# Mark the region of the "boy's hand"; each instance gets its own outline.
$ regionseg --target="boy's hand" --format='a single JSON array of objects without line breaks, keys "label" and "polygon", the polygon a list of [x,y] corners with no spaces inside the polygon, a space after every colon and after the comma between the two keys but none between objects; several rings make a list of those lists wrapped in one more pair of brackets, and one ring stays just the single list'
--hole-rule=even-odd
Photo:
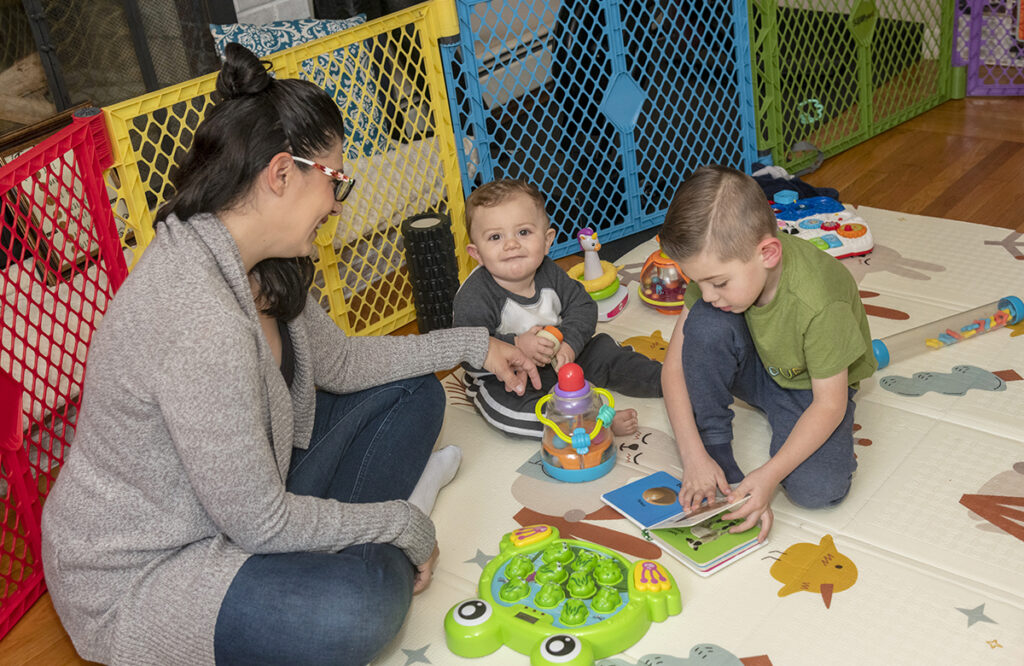
[{"label": "boy's hand", "polygon": [[575,353],[570,345],[563,343],[555,354],[555,357],[552,363],[553,365],[553,369],[557,372],[564,364],[571,363],[575,360]]},{"label": "boy's hand", "polygon": [[762,543],[767,536],[773,521],[773,516],[769,504],[779,481],[769,472],[762,467],[753,471],[744,478],[728,496],[728,501],[734,501],[747,495],[751,497],[735,511],[722,515],[724,520],[743,519],[742,523],[730,529],[733,534],[752,528],[759,520],[763,526],[758,539]]},{"label": "boy's hand", "polygon": [[727,495],[730,491],[730,487],[720,466],[708,454],[699,459],[687,461],[684,465],[684,471],[679,498],[680,503],[686,513],[698,508],[705,499],[709,502],[715,501],[718,490]]},{"label": "boy's hand", "polygon": [[541,326],[534,326],[528,331],[515,337],[515,345],[529,358],[538,366],[542,366],[547,365],[553,361],[554,357],[554,344],[551,340],[535,335],[539,330],[543,330]]},{"label": "boy's hand", "polygon": [[506,390],[521,396],[525,393],[527,377],[535,389],[539,390],[541,386],[541,381],[535,364],[519,349],[512,345],[492,337],[489,341],[488,351],[483,365],[484,369],[492,373],[505,383]]}]

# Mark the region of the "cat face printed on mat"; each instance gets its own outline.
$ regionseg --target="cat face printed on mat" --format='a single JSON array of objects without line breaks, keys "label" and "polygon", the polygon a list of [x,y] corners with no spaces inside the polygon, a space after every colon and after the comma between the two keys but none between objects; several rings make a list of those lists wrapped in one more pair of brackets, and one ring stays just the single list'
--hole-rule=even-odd
[{"label": "cat face printed on mat", "polygon": [[677,449],[674,440],[667,434],[657,429],[641,427],[637,432],[630,436],[616,441],[615,445],[618,449],[619,463],[643,470],[657,471],[664,470],[675,476],[681,476],[682,470]]}]

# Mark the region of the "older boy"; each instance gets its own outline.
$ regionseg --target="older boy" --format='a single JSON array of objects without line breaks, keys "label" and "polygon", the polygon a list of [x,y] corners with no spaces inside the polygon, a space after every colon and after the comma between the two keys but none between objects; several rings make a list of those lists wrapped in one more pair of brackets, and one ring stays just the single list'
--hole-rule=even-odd
[{"label": "older boy", "polygon": [[[493,336],[516,345],[537,364],[542,386],[538,392],[529,388],[522,397],[506,391],[502,383],[482,369],[465,366],[470,381],[467,394],[488,423],[509,434],[540,438],[544,432],[534,413],[535,403],[557,382],[556,368],[573,361],[581,366],[590,384],[637,397],[661,397],[661,364],[620,346],[606,334],[595,335],[598,307],[579,282],[571,278],[546,256],[555,236],[545,209],[545,200],[536,187],[524,181],[507,179],[490,182],[476,189],[466,200],[467,229],[470,240],[466,251],[481,265],[468,276],[455,297],[454,320],[455,326],[485,326]],[[639,427],[634,409],[619,409],[610,427],[616,435],[632,434]],[[557,326],[564,339],[556,352],[552,341],[536,334],[545,326]]]},{"label": "older boy", "polygon": [[[760,520],[765,536],[773,521],[768,502],[780,483],[793,503],[814,509],[839,503],[848,493],[856,464],[853,451],[854,394],[860,383],[876,369],[866,315],[853,277],[837,260],[801,239],[777,232],[778,224],[761,189],[751,177],[728,167],[711,166],[698,169],[679,189],[669,207],[660,235],[662,247],[690,279],[684,307],[669,344],[662,378],[667,410],[682,458],[684,474],[680,500],[686,509],[715,498],[716,489],[731,497],[752,496],[741,508],[726,517],[746,519],[734,531],[746,530]],[[744,477],[732,454],[733,395],[764,412],[771,427],[770,460]]]}]

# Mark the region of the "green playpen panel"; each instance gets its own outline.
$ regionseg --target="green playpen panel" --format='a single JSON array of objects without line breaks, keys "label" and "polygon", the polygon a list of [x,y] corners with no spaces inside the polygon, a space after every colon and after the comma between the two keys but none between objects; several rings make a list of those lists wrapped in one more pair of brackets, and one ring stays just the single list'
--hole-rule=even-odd
[{"label": "green playpen panel", "polygon": [[953,8],[951,0],[937,2],[926,0],[751,0],[749,4],[755,103],[757,117],[759,150],[770,152],[773,162],[795,171],[805,168],[820,155],[830,156],[886,130],[949,99]]}]

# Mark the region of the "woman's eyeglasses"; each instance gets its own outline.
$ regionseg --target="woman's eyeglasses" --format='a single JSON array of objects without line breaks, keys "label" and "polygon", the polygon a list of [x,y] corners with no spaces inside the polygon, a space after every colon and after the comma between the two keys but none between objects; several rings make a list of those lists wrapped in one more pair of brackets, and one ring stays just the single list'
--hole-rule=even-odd
[{"label": "woman's eyeglasses", "polygon": [[296,162],[308,165],[322,172],[336,181],[334,193],[337,202],[342,202],[348,197],[355,183],[355,179],[337,170],[312,161],[304,158],[298,157],[293,155],[292,159]]}]

